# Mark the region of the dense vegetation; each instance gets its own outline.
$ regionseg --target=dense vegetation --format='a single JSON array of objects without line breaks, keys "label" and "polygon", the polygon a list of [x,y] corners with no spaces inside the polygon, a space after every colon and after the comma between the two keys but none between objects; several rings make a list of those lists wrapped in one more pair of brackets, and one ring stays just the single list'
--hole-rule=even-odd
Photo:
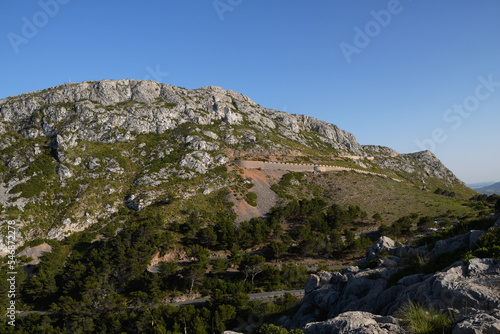
[{"label": "dense vegetation", "polygon": [[[337,203],[334,196],[322,190],[319,184],[305,181],[311,176],[301,173],[289,173],[273,188],[283,199],[282,205],[271,210],[265,218],[256,218],[236,224],[230,203],[226,201],[229,191],[224,188],[204,197],[197,197],[186,203],[171,195],[139,212],[120,206],[118,211],[83,232],[76,233],[61,241],[40,239],[28,244],[33,247],[45,241],[52,246],[52,251],[45,254],[29,276],[19,265],[16,280],[18,294],[17,309],[34,311],[18,318],[15,327],[0,324],[0,332],[53,333],[63,332],[80,333],[134,333],[141,332],[164,333],[218,333],[231,328],[260,328],[260,333],[287,333],[285,329],[263,324],[275,321],[280,314],[291,312],[297,299],[290,294],[271,302],[250,300],[248,293],[302,288],[311,270],[296,263],[305,258],[314,258],[317,266],[314,270],[329,269],[318,261],[332,259],[344,263],[360,257],[372,242],[362,231],[363,227],[379,228],[371,236],[387,235],[401,241],[432,228],[440,227],[444,230],[418,242],[430,243],[479,225],[481,220],[471,218],[484,215],[495,209],[500,211],[498,198],[480,196],[464,201],[433,194],[440,202],[439,212],[450,203],[451,208],[439,215],[421,214],[419,210],[388,220],[397,214],[382,211],[383,207],[367,210],[358,201]],[[98,179],[82,190],[76,181],[71,181],[63,188],[56,185],[53,160],[49,148],[23,171],[32,177],[29,182],[15,187],[10,191],[27,197],[40,193],[49,193],[55,201],[63,197],[72,198],[69,206],[52,206],[43,213],[54,220],[78,205],[77,196],[92,196],[86,189],[93,186],[95,192],[104,193],[103,179]],[[499,258],[500,238],[497,230],[491,230],[482,240],[477,249],[459,256],[465,259],[488,256]],[[137,179],[145,172],[112,150],[104,150],[88,145],[87,149],[100,159],[113,158],[122,166],[134,167]],[[149,173],[159,172],[164,165],[177,160],[186,151],[181,147],[146,166]],[[186,251],[188,260],[163,262],[153,270],[147,270],[154,255],[178,254]],[[200,296],[208,296],[206,304],[176,307],[165,303],[179,298],[194,298]],[[2,270],[0,276],[0,313],[5,314],[7,283],[6,271]],[[224,165],[209,172],[205,178],[228,178],[229,172]],[[253,206],[257,198],[247,183],[242,183],[246,201]],[[35,213],[36,219],[44,220],[43,216],[37,216],[33,204],[29,203],[22,214]],[[104,194],[92,200],[101,203],[112,203],[111,197]],[[175,182],[185,186],[199,181],[176,178]],[[422,272],[431,269],[434,263],[425,267],[413,266]],[[48,179],[53,183],[53,187],[41,181]],[[114,187],[118,188],[119,181],[111,180]],[[20,264],[26,264],[30,259],[23,258]],[[350,175],[353,179],[366,176]],[[7,213],[17,210],[12,206]]]},{"label": "dense vegetation", "polygon": [[[20,319],[17,328],[27,331],[48,332],[71,328],[75,332],[112,332],[129,328],[133,332],[165,328],[174,333],[190,325],[188,332],[220,331],[225,328],[238,325],[237,315],[256,314],[263,316],[287,310],[296,299],[290,295],[273,303],[249,302],[247,293],[302,287],[308,275],[306,267],[282,262],[285,257],[295,254],[320,254],[326,257],[366,247],[369,243],[365,237],[356,239],[353,232],[343,228],[364,215],[359,207],[352,206],[345,210],[336,205],[329,206],[321,199],[292,201],[286,206],[274,209],[267,219],[255,218],[238,226],[234,226],[234,218],[229,211],[211,215],[206,212],[188,212],[184,223],[167,223],[151,209],[142,212],[124,211],[116,214],[127,218],[127,224],[116,231],[116,224],[111,224],[98,232],[87,231],[75,234],[61,242],[49,240],[54,250],[44,255],[33,276],[17,280],[24,307],[50,312],[50,316],[34,313]],[[186,263],[168,262],[160,265],[158,274],[146,270],[154,254],[172,251],[174,247],[182,247],[188,250],[192,260]],[[206,306],[201,308],[159,306],[164,298],[195,293],[212,297]],[[210,259],[209,252],[227,251],[230,256]],[[257,254],[251,249],[262,249]],[[342,241],[341,232],[347,241]]]},{"label": "dense vegetation", "polygon": [[[233,217],[222,214],[212,217],[199,212],[191,212],[183,224],[167,224],[151,211],[121,213],[129,218],[127,225],[117,233],[112,225],[98,233],[89,231],[76,234],[62,242],[48,241],[54,250],[44,255],[33,276],[19,275],[17,281],[23,307],[49,312],[45,314],[35,312],[18,318],[16,327],[4,326],[2,332],[54,333],[61,332],[84,333],[88,332],[107,333],[119,332],[188,333],[220,332],[228,328],[251,326],[258,327],[290,308],[297,299],[289,294],[273,302],[250,301],[247,293],[301,287],[308,275],[305,267],[282,262],[288,256],[293,257],[302,254],[317,254],[324,257],[344,255],[348,252],[362,251],[371,243],[363,233],[357,238],[347,226],[368,217],[359,207],[353,206],[343,209],[337,205],[328,205],[321,199],[290,201],[287,205],[273,209],[267,219],[253,219],[238,226],[233,225]],[[167,262],[160,265],[158,274],[146,270],[154,253],[171,251],[176,245],[188,248],[192,261],[185,263]],[[500,257],[500,240],[499,229],[490,229],[474,251],[459,255],[465,257]],[[472,220],[460,223],[431,236],[415,240],[420,244],[429,244],[474,228],[485,228],[492,223],[487,220]],[[414,216],[400,218],[384,231],[403,236],[409,236],[430,218]],[[198,307],[192,305],[177,307],[162,304],[162,299],[184,293],[211,296],[206,304]],[[426,268],[417,265],[411,266],[414,273],[436,270],[435,264],[427,264]],[[285,329],[264,325],[260,333],[286,333]],[[211,259],[209,253],[219,250],[229,251],[229,257]],[[1,277],[0,290],[5,291],[5,277]],[[262,249],[260,253],[251,252],[252,249]],[[283,263],[279,266],[271,266],[273,262]],[[414,309],[407,314],[421,312]],[[239,269],[231,272],[228,268]]]}]

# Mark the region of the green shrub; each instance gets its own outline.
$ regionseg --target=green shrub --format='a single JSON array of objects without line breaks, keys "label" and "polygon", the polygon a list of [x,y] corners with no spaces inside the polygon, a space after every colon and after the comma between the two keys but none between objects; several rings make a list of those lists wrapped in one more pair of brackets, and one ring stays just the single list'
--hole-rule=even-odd
[{"label": "green shrub", "polygon": [[175,107],[176,106],[178,105],[175,103],[165,103],[163,106],[166,108],[170,109]]},{"label": "green shrub", "polygon": [[492,228],[485,234],[479,240],[476,245],[476,249],[467,252],[463,259],[466,261],[476,257],[483,258],[493,258],[496,260],[500,259],[500,228],[496,227],[497,228]]},{"label": "green shrub", "polygon": [[225,179],[227,179],[229,175],[228,176],[228,171],[226,166],[222,165],[223,166],[219,166],[212,169],[211,174],[217,175]]},{"label": "green shrub", "polygon": [[261,334],[289,334],[287,333],[296,334],[303,334],[303,331],[299,329],[295,329],[290,332],[286,329],[285,328],[276,326],[272,324],[264,324],[260,329],[258,333]]},{"label": "green shrub", "polygon": [[247,183],[245,183],[245,187],[248,189],[250,189],[255,185],[251,182]]},{"label": "green shrub", "polygon": [[397,317],[401,318],[403,327],[413,334],[432,334],[451,333],[451,328],[455,318],[451,314],[447,315],[432,307],[426,309],[421,305],[411,302],[404,306],[397,312]]},{"label": "green shrub", "polygon": [[248,192],[246,196],[245,197],[246,202],[250,205],[253,206],[257,206],[257,201],[256,203],[257,197],[258,197],[256,193],[252,192]]},{"label": "green shrub", "polygon": [[[48,152],[42,155],[26,169],[26,175],[33,177],[24,183],[19,183],[8,192],[12,194],[21,193],[21,197],[29,198],[37,195],[46,190],[50,188],[50,179],[56,176],[56,171],[54,165],[54,158],[51,157]],[[36,174],[36,176],[32,176]]]},{"label": "green shrub", "polygon": [[377,212],[372,216],[372,220],[373,219],[377,222],[378,222],[382,221],[382,217],[380,213],[378,212]]}]

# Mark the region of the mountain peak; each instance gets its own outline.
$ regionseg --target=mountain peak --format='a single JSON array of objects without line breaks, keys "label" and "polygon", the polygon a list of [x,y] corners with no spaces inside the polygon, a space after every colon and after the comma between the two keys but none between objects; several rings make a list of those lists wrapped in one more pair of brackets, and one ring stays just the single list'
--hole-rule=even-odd
[{"label": "mountain peak", "polygon": [[[325,144],[333,149],[362,155],[361,147],[353,135],[340,129],[336,126],[310,117],[296,115],[261,107],[242,94],[215,86],[208,86],[191,90],[150,81],[124,79],[122,80],[107,80],[67,84],[4,99],[0,103],[0,113],[2,122],[24,136],[34,138],[42,136],[51,137],[60,134],[75,133],[78,138],[94,141],[119,141],[124,139],[121,133],[163,133],[185,123],[191,123],[207,126],[222,123],[221,132],[235,126],[245,126],[257,133],[265,134],[273,132],[275,136],[297,141],[301,144],[313,148]],[[312,144],[308,134],[313,131],[316,144]]]},{"label": "mountain peak", "polygon": [[[140,134],[165,134],[182,127],[186,137],[174,137],[184,142],[197,138],[200,144],[192,147],[198,149],[210,147],[233,158],[250,157],[282,156],[289,160],[306,156],[323,163],[335,163],[340,159],[363,168],[384,168],[395,178],[401,170],[407,173],[407,181],[425,188],[425,178],[432,177],[444,180],[451,185],[456,182],[464,184],[429,151],[401,154],[388,147],[370,145],[360,146],[354,135],[334,125],[306,115],[297,115],[266,108],[256,104],[249,98],[237,92],[216,86],[207,86],[196,89],[187,89],[149,80],[122,79],[70,83],[0,100],[0,135],[13,131],[27,138],[47,138],[56,149],[58,155],[64,156],[64,149],[70,148],[80,141],[111,143],[133,141]],[[199,134],[212,133],[218,141]]]},{"label": "mountain peak", "polygon": [[[187,89],[157,82],[125,79],[67,84],[0,100],[0,150],[2,157],[0,167],[1,209],[14,211],[31,237],[43,235],[52,238],[59,238],[90,226],[103,217],[108,217],[125,205],[139,211],[157,203],[166,203],[174,199],[188,199],[196,195],[203,196],[232,187],[242,195],[246,190],[237,164],[227,164],[232,160],[270,162],[271,172],[259,176],[279,177],[290,171],[315,172],[307,176],[319,180],[316,174],[328,171],[355,172],[368,184],[375,182],[373,178],[381,178],[390,187],[410,187],[415,191],[434,192],[438,187],[462,197],[471,197],[471,192],[430,151],[402,154],[383,146],[361,146],[353,135],[337,126],[306,115],[297,115],[262,107],[240,93],[214,86]],[[42,216],[37,209],[42,202],[46,206]],[[90,207],[95,207],[96,216],[88,212]],[[102,206],[101,198],[108,198]]]}]

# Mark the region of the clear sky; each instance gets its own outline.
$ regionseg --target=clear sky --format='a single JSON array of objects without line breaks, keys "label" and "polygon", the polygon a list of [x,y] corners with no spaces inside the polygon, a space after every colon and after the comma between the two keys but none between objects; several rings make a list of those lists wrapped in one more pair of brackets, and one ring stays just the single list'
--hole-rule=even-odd
[{"label": "clear sky", "polygon": [[383,1],[281,0],[155,0],[139,1],[117,0],[42,0],[38,1],[3,1],[0,8],[0,98],[71,82],[120,78],[150,79],[188,88],[216,85],[242,93],[263,106],[298,114],[305,114],[333,123],[355,135],[360,143],[386,145],[404,154],[429,148],[464,182],[500,181],[500,0]]}]

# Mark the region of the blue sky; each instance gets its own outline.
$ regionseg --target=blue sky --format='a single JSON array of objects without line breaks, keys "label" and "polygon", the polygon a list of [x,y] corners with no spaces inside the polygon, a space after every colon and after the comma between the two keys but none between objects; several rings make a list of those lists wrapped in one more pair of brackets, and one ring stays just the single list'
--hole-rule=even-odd
[{"label": "blue sky", "polygon": [[220,0],[188,1],[183,0],[117,1],[42,0],[38,1],[6,1],[1,4],[0,19],[0,98],[71,82],[119,78],[151,79],[188,88],[215,85],[241,92],[263,106],[299,114],[306,114],[335,124],[353,133],[361,144],[385,145],[404,153],[429,148],[465,182],[500,181],[500,4],[499,0],[466,1],[462,0],[422,1],[401,0],[379,1]]}]

